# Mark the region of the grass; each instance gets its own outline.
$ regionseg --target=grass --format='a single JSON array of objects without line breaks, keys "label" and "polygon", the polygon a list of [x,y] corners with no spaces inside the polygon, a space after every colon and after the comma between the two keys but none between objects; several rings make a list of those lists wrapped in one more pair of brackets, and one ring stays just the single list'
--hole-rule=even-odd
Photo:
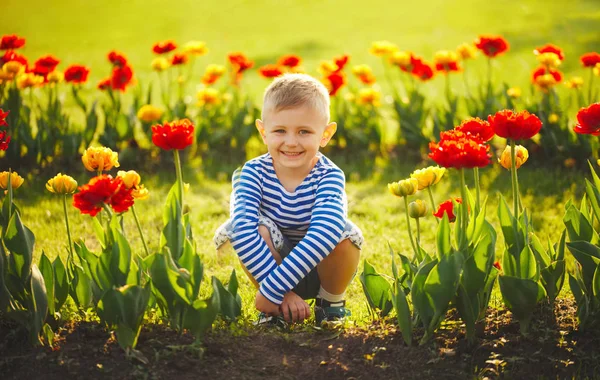
[{"label": "grass", "polygon": [[[411,255],[411,249],[406,228],[403,202],[389,193],[386,187],[387,182],[404,178],[414,169],[408,166],[397,167],[393,173],[385,173],[378,178],[349,183],[347,187],[350,211],[349,216],[363,231],[366,242],[362,252],[362,259],[368,260],[382,273],[391,275],[391,268],[388,241],[395,251]],[[191,208],[193,234],[204,262],[207,279],[213,274],[223,281],[227,280],[232,269],[236,269],[240,281],[245,315],[252,319],[255,313],[253,306],[255,292],[245,276],[233,251],[217,256],[211,239],[216,228],[228,218],[230,183],[205,180],[201,174],[188,168],[184,174],[184,180],[191,183],[190,190],[185,196],[185,201]],[[574,197],[578,201],[582,195],[584,183],[582,173],[570,171],[538,169],[525,166],[519,170],[521,190],[525,207],[532,212],[535,229],[542,242],[549,238],[556,243],[564,227],[562,220],[565,202]],[[16,192],[16,203],[21,209],[24,222],[36,235],[35,260],[39,260],[42,250],[52,259],[58,255],[65,259],[67,242],[60,198],[44,191],[44,178],[37,178],[27,182]],[[174,180],[175,172],[165,170],[151,175],[142,175],[142,181],[151,191],[150,199],[136,203],[136,209],[151,253],[157,250],[162,226],[162,207],[170,186]],[[487,217],[499,233],[495,253],[501,257],[503,250],[503,241],[497,218],[498,196],[503,195],[510,202],[510,177],[508,172],[497,166],[482,171],[483,197],[488,197]],[[89,248],[98,251],[99,247],[92,230],[91,217],[80,214],[74,207],[68,207],[73,239],[84,239]],[[359,279],[355,278],[348,290],[348,303],[353,313],[352,319],[360,324],[369,322],[369,314]],[[434,196],[437,204],[449,198],[459,196],[458,173],[451,170],[447,175],[434,189]],[[434,238],[436,223],[433,217],[428,217],[421,221],[422,241],[425,249],[432,252],[435,246]],[[143,255],[143,248],[132,216],[129,212],[124,218],[126,234],[135,251]],[[90,176],[85,172],[78,177],[80,183],[85,183]],[[417,194],[429,203],[427,194]]]},{"label": "grass", "polygon": [[[117,49],[128,56],[138,77],[145,83],[152,77],[149,64],[153,56],[150,48],[155,42],[170,39],[182,44],[190,40],[202,40],[207,42],[211,52],[195,66],[197,84],[204,66],[209,63],[225,63],[226,53],[243,50],[258,66],[274,62],[282,54],[295,53],[304,57],[306,70],[315,76],[318,62],[343,53],[352,54],[352,64],[369,63],[379,78],[384,74],[377,58],[367,53],[371,43],[377,40],[390,40],[403,49],[412,50],[430,60],[438,49],[453,49],[460,43],[473,40],[480,34],[502,34],[511,44],[510,52],[494,62],[498,78],[513,85],[527,86],[529,76],[536,63],[531,51],[537,46],[550,42],[562,46],[567,57],[561,69],[569,74],[588,75],[581,67],[578,58],[582,53],[600,50],[600,38],[594,26],[600,21],[600,5],[592,0],[550,2],[539,0],[488,2],[465,0],[451,2],[436,0],[426,2],[350,1],[308,2],[263,0],[248,2],[229,0],[214,2],[175,1],[168,4],[157,0],[133,1],[106,0],[102,2],[56,1],[50,6],[39,0],[4,0],[0,6],[0,19],[4,33],[15,33],[28,38],[23,52],[32,60],[44,54],[53,54],[60,58],[62,71],[70,64],[81,63],[92,67],[91,86],[110,72],[105,56],[110,50]],[[251,94],[258,98],[267,82],[253,72],[247,76],[246,83]],[[484,79],[486,63],[482,57],[470,68],[478,78]],[[427,86],[430,92],[440,95],[444,82],[440,78]]]}]

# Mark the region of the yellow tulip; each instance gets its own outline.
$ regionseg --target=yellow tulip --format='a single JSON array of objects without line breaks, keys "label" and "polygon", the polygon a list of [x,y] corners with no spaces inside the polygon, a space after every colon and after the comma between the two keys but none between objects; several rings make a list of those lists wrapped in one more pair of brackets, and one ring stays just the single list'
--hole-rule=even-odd
[{"label": "yellow tulip", "polygon": [[411,178],[388,184],[388,188],[392,194],[400,197],[404,197],[410,195],[412,195],[416,193],[418,189],[418,180],[414,178]]},{"label": "yellow tulip", "polygon": [[404,68],[410,66],[412,54],[410,52],[402,51],[397,51],[392,54],[391,55],[389,59],[390,63],[397,65]]},{"label": "yellow tulip", "polygon": [[201,41],[190,41],[183,46],[183,52],[199,56],[205,55],[208,51],[207,46],[206,48],[206,43]]},{"label": "yellow tulip", "polygon": [[144,105],[138,110],[137,114],[137,118],[142,121],[147,123],[151,123],[160,120],[161,116],[162,116],[163,112],[160,108],[150,105]]},{"label": "yellow tulip", "polygon": [[359,104],[375,106],[376,107],[380,105],[381,94],[377,91],[371,88],[364,88],[359,91],[357,99],[357,103]]},{"label": "yellow tulip", "polygon": [[204,88],[197,93],[198,103],[199,106],[207,106],[216,105],[221,102],[219,91],[213,88]]},{"label": "yellow tulip", "polygon": [[54,71],[48,74],[47,78],[49,83],[58,83],[62,82],[64,78],[64,74],[61,72],[57,70]]},{"label": "yellow tulip", "polygon": [[208,76],[221,76],[225,73],[226,69],[225,66],[221,65],[214,64],[210,64],[206,67],[205,71],[205,75]]},{"label": "yellow tulip", "polygon": [[166,58],[162,57],[158,57],[154,59],[153,59],[151,63],[151,67],[154,71],[161,72],[165,70],[170,67],[170,63]]},{"label": "yellow tulip", "polygon": [[134,170],[130,170],[128,171],[119,171],[117,172],[117,176],[122,178],[124,184],[127,189],[138,187],[141,182],[141,178],[139,174],[135,171]]},{"label": "yellow tulip", "polygon": [[2,66],[2,70],[8,73],[13,74],[19,74],[25,71],[25,66],[21,63],[17,61],[9,61]]},{"label": "yellow tulip", "polygon": [[375,41],[377,42],[373,42],[371,47],[369,51],[370,54],[377,56],[386,56],[398,50],[398,47],[394,44],[388,41]]},{"label": "yellow tulip", "polygon": [[536,78],[535,83],[543,89],[547,89],[551,87],[556,85],[558,83],[555,78],[552,74],[545,74]]},{"label": "yellow tulip", "polygon": [[324,76],[327,76],[336,71],[338,68],[337,64],[333,61],[332,60],[328,60],[326,61],[321,61],[318,68],[318,72]]},{"label": "yellow tulip", "polygon": [[593,67],[593,72],[596,76],[600,76],[600,63],[596,64],[594,68]]},{"label": "yellow tulip", "polygon": [[512,87],[508,89],[507,88],[506,94],[513,99],[520,98],[522,93],[521,89],[518,87]]},{"label": "yellow tulip", "polygon": [[8,72],[4,69],[0,69],[0,81],[10,81],[15,78],[15,74]]},{"label": "yellow tulip", "polygon": [[86,169],[90,171],[108,171],[114,167],[119,167],[120,165],[118,161],[118,154],[114,152],[109,148],[103,147],[89,147],[84,153],[82,157],[82,161]]},{"label": "yellow tulip", "polygon": [[132,196],[136,199],[143,200],[147,199],[149,197],[149,193],[148,189],[145,188],[144,185],[140,185],[135,188],[134,188],[132,192]]},{"label": "yellow tulip", "polygon": [[17,77],[17,87],[20,89],[24,89],[36,86],[42,85],[44,81],[44,77],[36,75],[32,73],[25,73],[18,76]]},{"label": "yellow tulip", "polygon": [[[13,190],[18,188],[23,184],[24,180],[17,172],[11,172],[10,175],[11,186]],[[0,172],[0,188],[7,190],[8,186],[9,172],[7,171],[2,171],[4,172]]]},{"label": "yellow tulip", "polygon": [[552,124],[557,123],[559,120],[560,119],[558,115],[554,113],[551,113],[548,117],[548,122]]},{"label": "yellow tulip", "polygon": [[[517,170],[528,160],[528,150],[524,147],[520,145],[516,145],[515,149],[516,151],[516,162],[515,164]],[[503,152],[498,160],[501,166],[510,171],[512,162],[511,157],[511,148],[507,145]]]},{"label": "yellow tulip", "polygon": [[557,54],[550,52],[545,52],[547,53],[542,53],[537,55],[537,58],[540,63],[548,68],[554,68],[558,67],[561,63],[562,62]]},{"label": "yellow tulip", "polygon": [[77,181],[70,176],[59,173],[54,177],[47,181],[46,185],[46,189],[51,192],[57,194],[69,194],[74,193],[77,188]]},{"label": "yellow tulip", "polygon": [[583,78],[579,76],[576,76],[565,82],[566,87],[573,89],[577,89],[582,87],[584,83],[584,82]]},{"label": "yellow tulip", "polygon": [[354,66],[352,70],[353,74],[359,77],[363,76],[372,75],[372,70],[369,65],[364,64],[360,64],[362,65],[358,65]]},{"label": "yellow tulip", "polygon": [[471,59],[475,58],[477,52],[477,48],[472,44],[467,43],[463,43],[457,47],[456,51],[460,58],[464,60]]},{"label": "yellow tulip", "polygon": [[436,52],[434,55],[434,61],[436,64],[440,64],[445,65],[458,61],[458,55],[456,52],[452,51],[444,50],[443,50]]},{"label": "yellow tulip", "polygon": [[408,208],[408,213],[411,218],[415,218],[416,219],[424,217],[428,214],[428,208],[427,203],[422,200],[418,199],[414,201],[409,203]]},{"label": "yellow tulip", "polygon": [[410,177],[418,180],[418,190],[421,190],[438,183],[441,179],[445,173],[446,169],[442,167],[436,166],[431,166],[426,168],[417,170],[413,172]]}]

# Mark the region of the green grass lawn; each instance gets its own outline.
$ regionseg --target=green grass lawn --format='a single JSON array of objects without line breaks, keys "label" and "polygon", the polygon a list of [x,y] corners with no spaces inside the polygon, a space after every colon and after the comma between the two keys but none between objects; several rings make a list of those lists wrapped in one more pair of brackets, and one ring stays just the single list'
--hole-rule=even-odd
[{"label": "green grass lawn", "polygon": [[[243,51],[260,66],[275,61],[281,54],[296,53],[304,57],[306,70],[315,76],[318,61],[344,53],[352,54],[352,64],[367,63],[374,67],[376,75],[383,76],[379,58],[367,54],[372,41],[388,39],[403,49],[411,50],[431,60],[435,51],[442,49],[454,49],[459,43],[472,41],[480,34],[492,33],[504,35],[511,44],[510,52],[495,61],[499,78],[513,85],[528,86],[528,78],[536,63],[532,50],[537,46],[551,41],[565,50],[566,59],[561,69],[570,74],[585,74],[578,60],[581,53],[600,50],[600,37],[596,27],[600,21],[600,4],[592,0],[566,1],[546,1],[538,0],[489,2],[470,0],[453,1],[435,0],[425,2],[353,1],[283,1],[265,0],[251,1],[223,0],[218,2],[196,1],[130,1],[108,0],[100,2],[56,1],[51,4],[38,0],[4,0],[0,6],[0,21],[3,33],[15,33],[28,38],[24,52],[31,60],[45,54],[55,54],[61,61],[60,69],[64,70],[68,64],[80,63],[92,66],[91,86],[110,72],[105,56],[111,49],[118,49],[129,57],[138,76],[145,82],[150,75],[151,46],[157,41],[172,39],[181,44],[191,40],[206,41],[211,52],[196,65],[196,84],[205,65],[209,63],[225,63],[226,53],[233,51]],[[253,71],[245,79],[252,95],[259,98],[267,82]],[[484,75],[485,60],[481,57],[471,68],[481,79]],[[441,89],[443,80],[437,79],[428,89],[435,93]]]},{"label": "green grass lawn", "polygon": [[[403,179],[409,175],[413,168],[405,165],[379,179],[348,183],[347,190],[349,199],[350,217],[363,231],[366,241],[361,258],[370,261],[380,272],[391,275],[391,259],[389,254],[388,241],[397,253],[412,254],[407,232],[403,202],[389,193],[386,185],[389,181]],[[254,290],[242,271],[234,252],[217,255],[212,243],[212,237],[215,229],[228,218],[230,183],[204,180],[202,174],[190,169],[184,172],[184,180],[190,183],[190,190],[185,196],[185,201],[191,208],[193,232],[199,251],[202,255],[207,276],[215,275],[223,281],[227,280],[232,268],[236,269],[240,281],[245,315],[253,319],[255,312],[253,308]],[[519,172],[524,205],[533,213],[534,228],[543,242],[549,237],[556,243],[564,227],[562,221],[565,203],[574,196],[578,201],[581,197],[584,184],[583,173],[559,170],[533,169],[524,167]],[[36,262],[43,250],[52,258],[59,254],[65,260],[67,243],[61,202],[59,198],[45,191],[43,178],[26,182],[16,193],[16,203],[21,209],[24,222],[36,235],[35,256]],[[150,199],[137,202],[136,207],[150,250],[157,251],[162,227],[162,208],[169,188],[175,177],[175,172],[165,170],[153,175],[142,175],[142,181],[151,191]],[[488,196],[487,216],[498,232],[496,254],[501,257],[503,250],[503,241],[497,218],[498,197],[501,193],[510,202],[510,173],[496,165],[482,171],[483,197]],[[83,238],[90,249],[98,251],[99,246],[92,231],[91,217],[81,214],[73,207],[68,207],[73,238]],[[359,279],[357,277],[350,286],[347,299],[355,321],[366,324],[369,315]],[[458,175],[451,170],[443,180],[435,186],[434,196],[437,204],[449,198],[459,196]],[[433,253],[436,222],[431,216],[422,220],[422,241],[426,250]],[[126,234],[135,251],[143,255],[143,248],[132,216],[129,212],[124,218]],[[91,176],[85,173],[78,177],[80,183],[86,183]],[[429,203],[427,194],[416,194]],[[494,302],[500,305],[499,295]]]}]

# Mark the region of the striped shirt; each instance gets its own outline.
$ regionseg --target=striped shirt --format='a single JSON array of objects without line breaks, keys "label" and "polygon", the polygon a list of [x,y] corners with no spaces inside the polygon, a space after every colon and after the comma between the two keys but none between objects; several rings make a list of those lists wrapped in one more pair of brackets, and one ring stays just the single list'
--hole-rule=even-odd
[{"label": "striped shirt", "polygon": [[[291,290],[336,247],[346,225],[347,211],[347,200],[345,192],[345,179],[343,171],[322,154],[318,153],[319,160],[301,184],[292,192],[287,191],[276,176],[271,155],[267,153],[249,161],[244,165],[238,178],[234,179],[231,209],[233,232],[230,240],[241,261],[260,285],[260,293],[275,304],[281,304],[285,294]],[[258,225],[259,215],[263,215],[273,220],[288,239],[297,244],[278,267],[265,241],[258,233]]]}]

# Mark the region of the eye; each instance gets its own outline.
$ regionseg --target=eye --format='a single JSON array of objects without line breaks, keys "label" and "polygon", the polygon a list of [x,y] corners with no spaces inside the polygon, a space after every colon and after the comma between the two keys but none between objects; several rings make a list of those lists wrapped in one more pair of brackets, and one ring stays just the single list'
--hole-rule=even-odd
[{"label": "eye", "polygon": [[280,134],[281,133],[285,133],[285,130],[281,129],[276,129],[278,130],[275,130],[272,132]]},{"label": "eye", "polygon": [[301,130],[300,129],[299,134],[304,135],[310,134],[311,132],[307,130]]}]

